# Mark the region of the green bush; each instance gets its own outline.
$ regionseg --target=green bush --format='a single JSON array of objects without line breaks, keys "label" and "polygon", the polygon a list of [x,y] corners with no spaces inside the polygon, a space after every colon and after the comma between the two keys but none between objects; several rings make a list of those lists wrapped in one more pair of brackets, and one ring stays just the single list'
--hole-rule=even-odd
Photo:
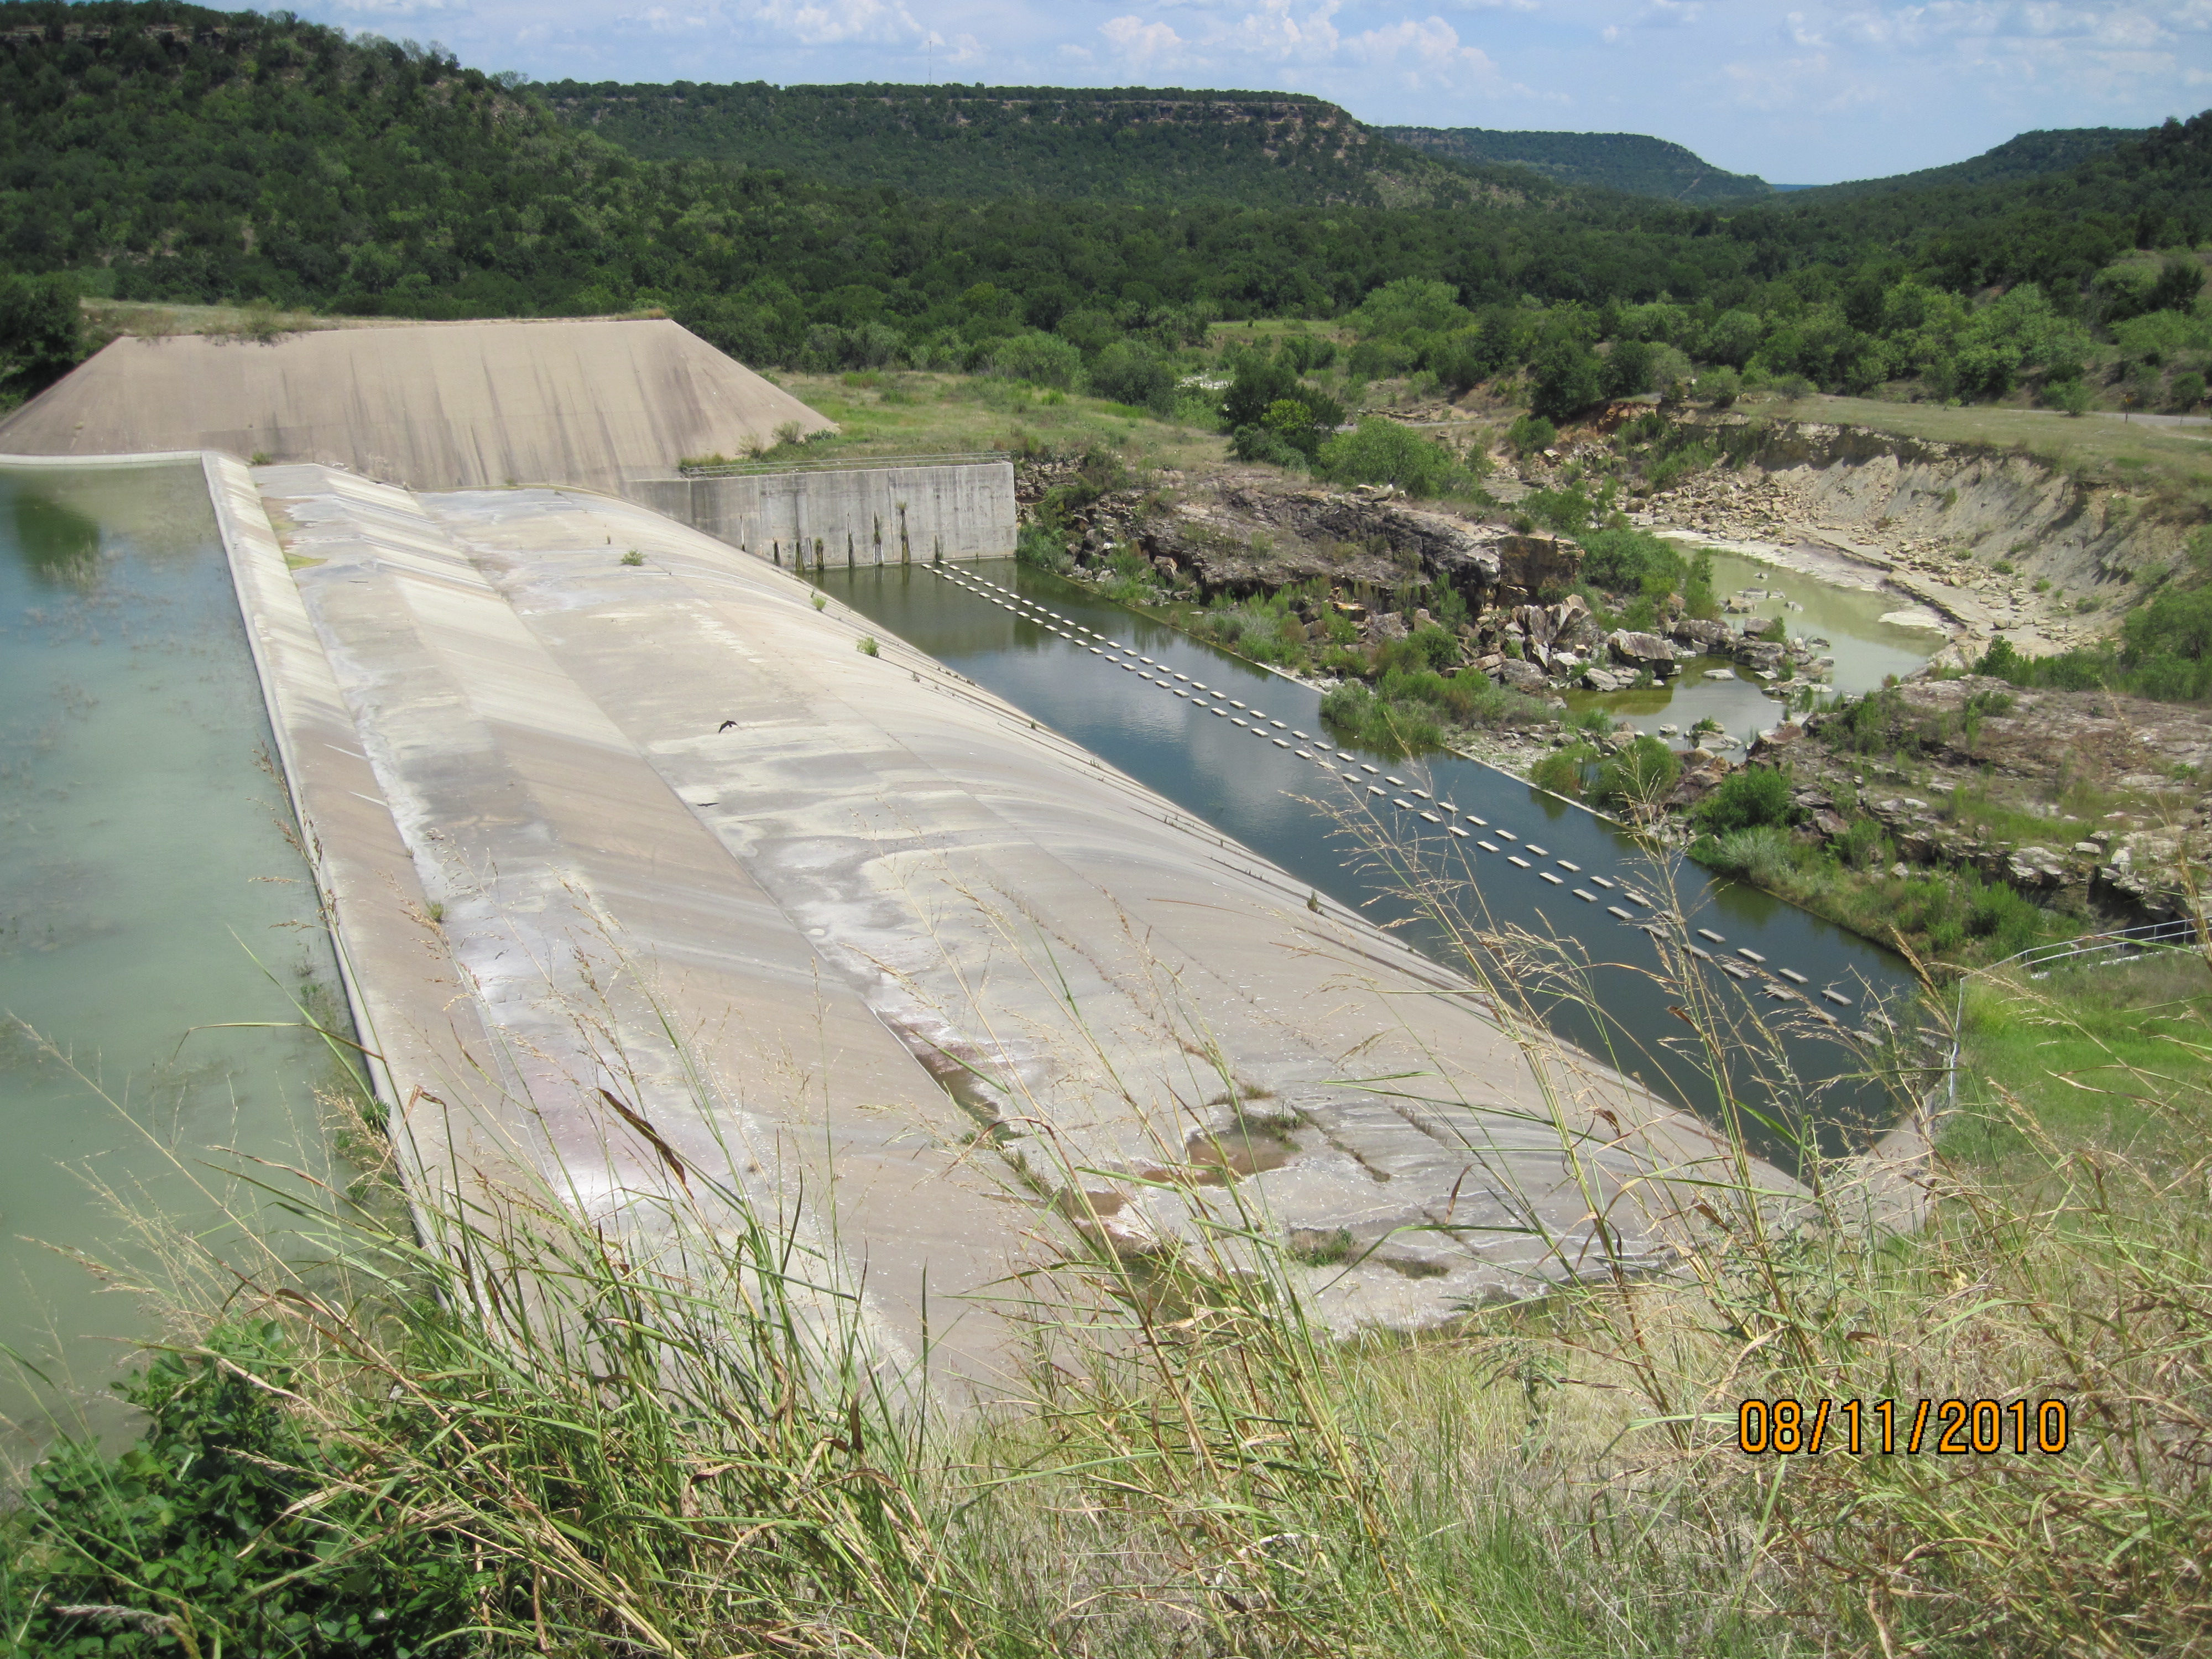
[{"label": "green bush", "polygon": [[1724,836],[1734,831],[1786,824],[1790,812],[1790,787],[1787,777],[1771,768],[1747,767],[1733,771],[1700,805],[1697,816],[1700,826],[1711,836]]},{"label": "green bush", "polygon": [[1420,434],[1397,422],[1376,418],[1362,419],[1353,432],[1328,438],[1319,445],[1316,475],[1337,483],[1392,483],[1414,497],[1433,497],[1470,485],[1474,479],[1450,447]]},{"label": "green bush", "polygon": [[1058,336],[1042,333],[1024,333],[1000,341],[991,349],[988,361],[991,372],[1005,377],[1064,390],[1073,385],[1082,367],[1081,354],[1075,346]]},{"label": "green bush", "polygon": [[1524,414],[1515,420],[1507,430],[1506,441],[1516,453],[1524,458],[1551,447],[1556,441],[1556,428],[1552,422],[1536,415]]},{"label": "green bush", "polygon": [[1294,471],[1304,469],[1310,458],[1276,431],[1261,425],[1238,426],[1231,434],[1231,454],[1238,460],[1267,464]]},{"label": "green bush", "polygon": [[1534,786],[1555,794],[1580,799],[1589,765],[1598,758],[1598,751],[1589,744],[1578,742],[1565,748],[1552,751],[1535,761],[1529,772],[1530,781]]},{"label": "green bush", "polygon": [[[343,1446],[311,1440],[281,1404],[293,1376],[277,1326],[218,1329],[198,1352],[161,1354],[120,1391],[148,1417],[143,1437],[111,1461],[90,1443],[64,1442],[32,1474],[17,1509],[0,1520],[0,1618],[15,1653],[62,1656],[259,1655],[403,1656],[431,1650],[437,1638],[480,1617],[465,1539],[385,1522],[390,1496],[369,1487],[299,1514],[294,1505],[344,1476]],[[59,1612],[69,1607],[123,1607],[143,1615],[143,1622],[108,1624]]]},{"label": "green bush", "polygon": [[1107,345],[1091,366],[1088,377],[1091,390],[1097,395],[1115,403],[1141,407],[1163,416],[1173,409],[1176,391],[1176,375],[1159,351],[1144,342],[1124,340]]},{"label": "green bush", "polygon": [[1680,777],[1681,768],[1680,759],[1663,741],[1648,735],[1639,735],[1631,744],[1607,760],[1600,769],[1594,794],[1600,803],[1619,811],[1655,810],[1663,803]]},{"label": "green bush", "polygon": [[1596,506],[1579,487],[1571,486],[1563,489],[1536,489],[1525,494],[1516,505],[1517,512],[1535,523],[1542,524],[1565,535],[1581,536],[1591,524],[1597,512]]},{"label": "green bush", "polygon": [[1763,887],[1773,887],[1785,881],[1794,869],[1793,850],[1786,831],[1771,824],[1735,830],[1698,841],[1692,850],[1709,867],[1739,877]]},{"label": "green bush", "polygon": [[1018,532],[1016,556],[1018,562],[1034,568],[1058,573],[1066,571],[1073,562],[1060,536],[1031,521],[1021,525]]}]

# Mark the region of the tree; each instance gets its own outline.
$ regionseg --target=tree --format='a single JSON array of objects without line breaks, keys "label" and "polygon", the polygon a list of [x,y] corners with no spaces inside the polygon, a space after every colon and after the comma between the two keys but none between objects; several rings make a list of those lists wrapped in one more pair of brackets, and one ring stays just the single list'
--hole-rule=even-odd
[{"label": "tree", "polygon": [[1605,397],[1614,398],[1632,397],[1650,390],[1653,354],[1650,347],[1638,340],[1618,340],[1605,360],[1601,380]]},{"label": "tree", "polygon": [[1091,390],[1098,396],[1120,404],[1145,407],[1164,414],[1173,406],[1177,377],[1158,350],[1140,341],[1121,341],[1105,346],[1091,369],[1089,378]]},{"label": "tree", "polygon": [[1543,347],[1533,366],[1530,408],[1538,416],[1554,420],[1568,418],[1601,400],[1603,394],[1603,367],[1595,353],[1579,341],[1562,332]]},{"label": "tree", "polygon": [[11,276],[0,278],[0,400],[11,401],[36,394],[72,368],[83,355],[78,288],[74,278],[64,273],[47,276]]}]

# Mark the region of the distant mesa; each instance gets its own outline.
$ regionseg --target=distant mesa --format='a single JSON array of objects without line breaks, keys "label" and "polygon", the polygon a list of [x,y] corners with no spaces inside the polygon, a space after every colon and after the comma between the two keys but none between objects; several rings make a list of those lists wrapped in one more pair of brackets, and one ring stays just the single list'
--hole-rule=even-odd
[{"label": "distant mesa", "polygon": [[1563,185],[1592,186],[1683,202],[1734,201],[1772,195],[1775,188],[1756,176],[1735,174],[1717,167],[1680,144],[1640,134],[1497,131],[1474,128],[1444,129],[1393,126],[1377,129],[1386,137],[1430,155],[1463,166],[1526,167]]},{"label": "distant mesa", "polygon": [[833,422],[669,319],[571,320],[423,324],[333,329],[297,334],[268,345],[228,343],[203,336],[118,339],[0,424],[0,454],[80,455],[213,450],[344,467],[363,476],[418,489],[550,483],[619,493],[632,479],[667,475],[677,457],[768,447],[791,422],[806,434],[836,429]]}]

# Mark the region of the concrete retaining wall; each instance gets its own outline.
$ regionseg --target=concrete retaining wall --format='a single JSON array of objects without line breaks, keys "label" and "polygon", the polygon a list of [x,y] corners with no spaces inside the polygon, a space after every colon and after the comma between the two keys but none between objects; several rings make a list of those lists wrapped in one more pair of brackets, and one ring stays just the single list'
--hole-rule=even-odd
[{"label": "concrete retaining wall", "polygon": [[734,546],[791,567],[803,546],[807,563],[915,563],[1009,556],[1017,538],[1014,479],[1011,461],[631,480],[622,492],[635,501]]}]

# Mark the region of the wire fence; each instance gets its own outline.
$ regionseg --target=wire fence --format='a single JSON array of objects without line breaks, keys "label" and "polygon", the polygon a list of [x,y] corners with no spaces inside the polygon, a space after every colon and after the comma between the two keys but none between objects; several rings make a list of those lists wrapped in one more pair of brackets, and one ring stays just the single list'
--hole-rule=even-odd
[{"label": "wire fence", "polygon": [[[2191,916],[2075,938],[2019,951],[1979,971],[1985,973],[2009,965],[2021,965],[2033,978],[2045,977],[2054,967],[2063,965],[2100,965],[2130,960],[2153,951],[2202,947],[2207,943],[2207,922]],[[1947,1111],[1955,1109],[1963,1031],[1963,1004],[1968,975],[1960,975],[1954,1018],[1946,1082]]]}]

